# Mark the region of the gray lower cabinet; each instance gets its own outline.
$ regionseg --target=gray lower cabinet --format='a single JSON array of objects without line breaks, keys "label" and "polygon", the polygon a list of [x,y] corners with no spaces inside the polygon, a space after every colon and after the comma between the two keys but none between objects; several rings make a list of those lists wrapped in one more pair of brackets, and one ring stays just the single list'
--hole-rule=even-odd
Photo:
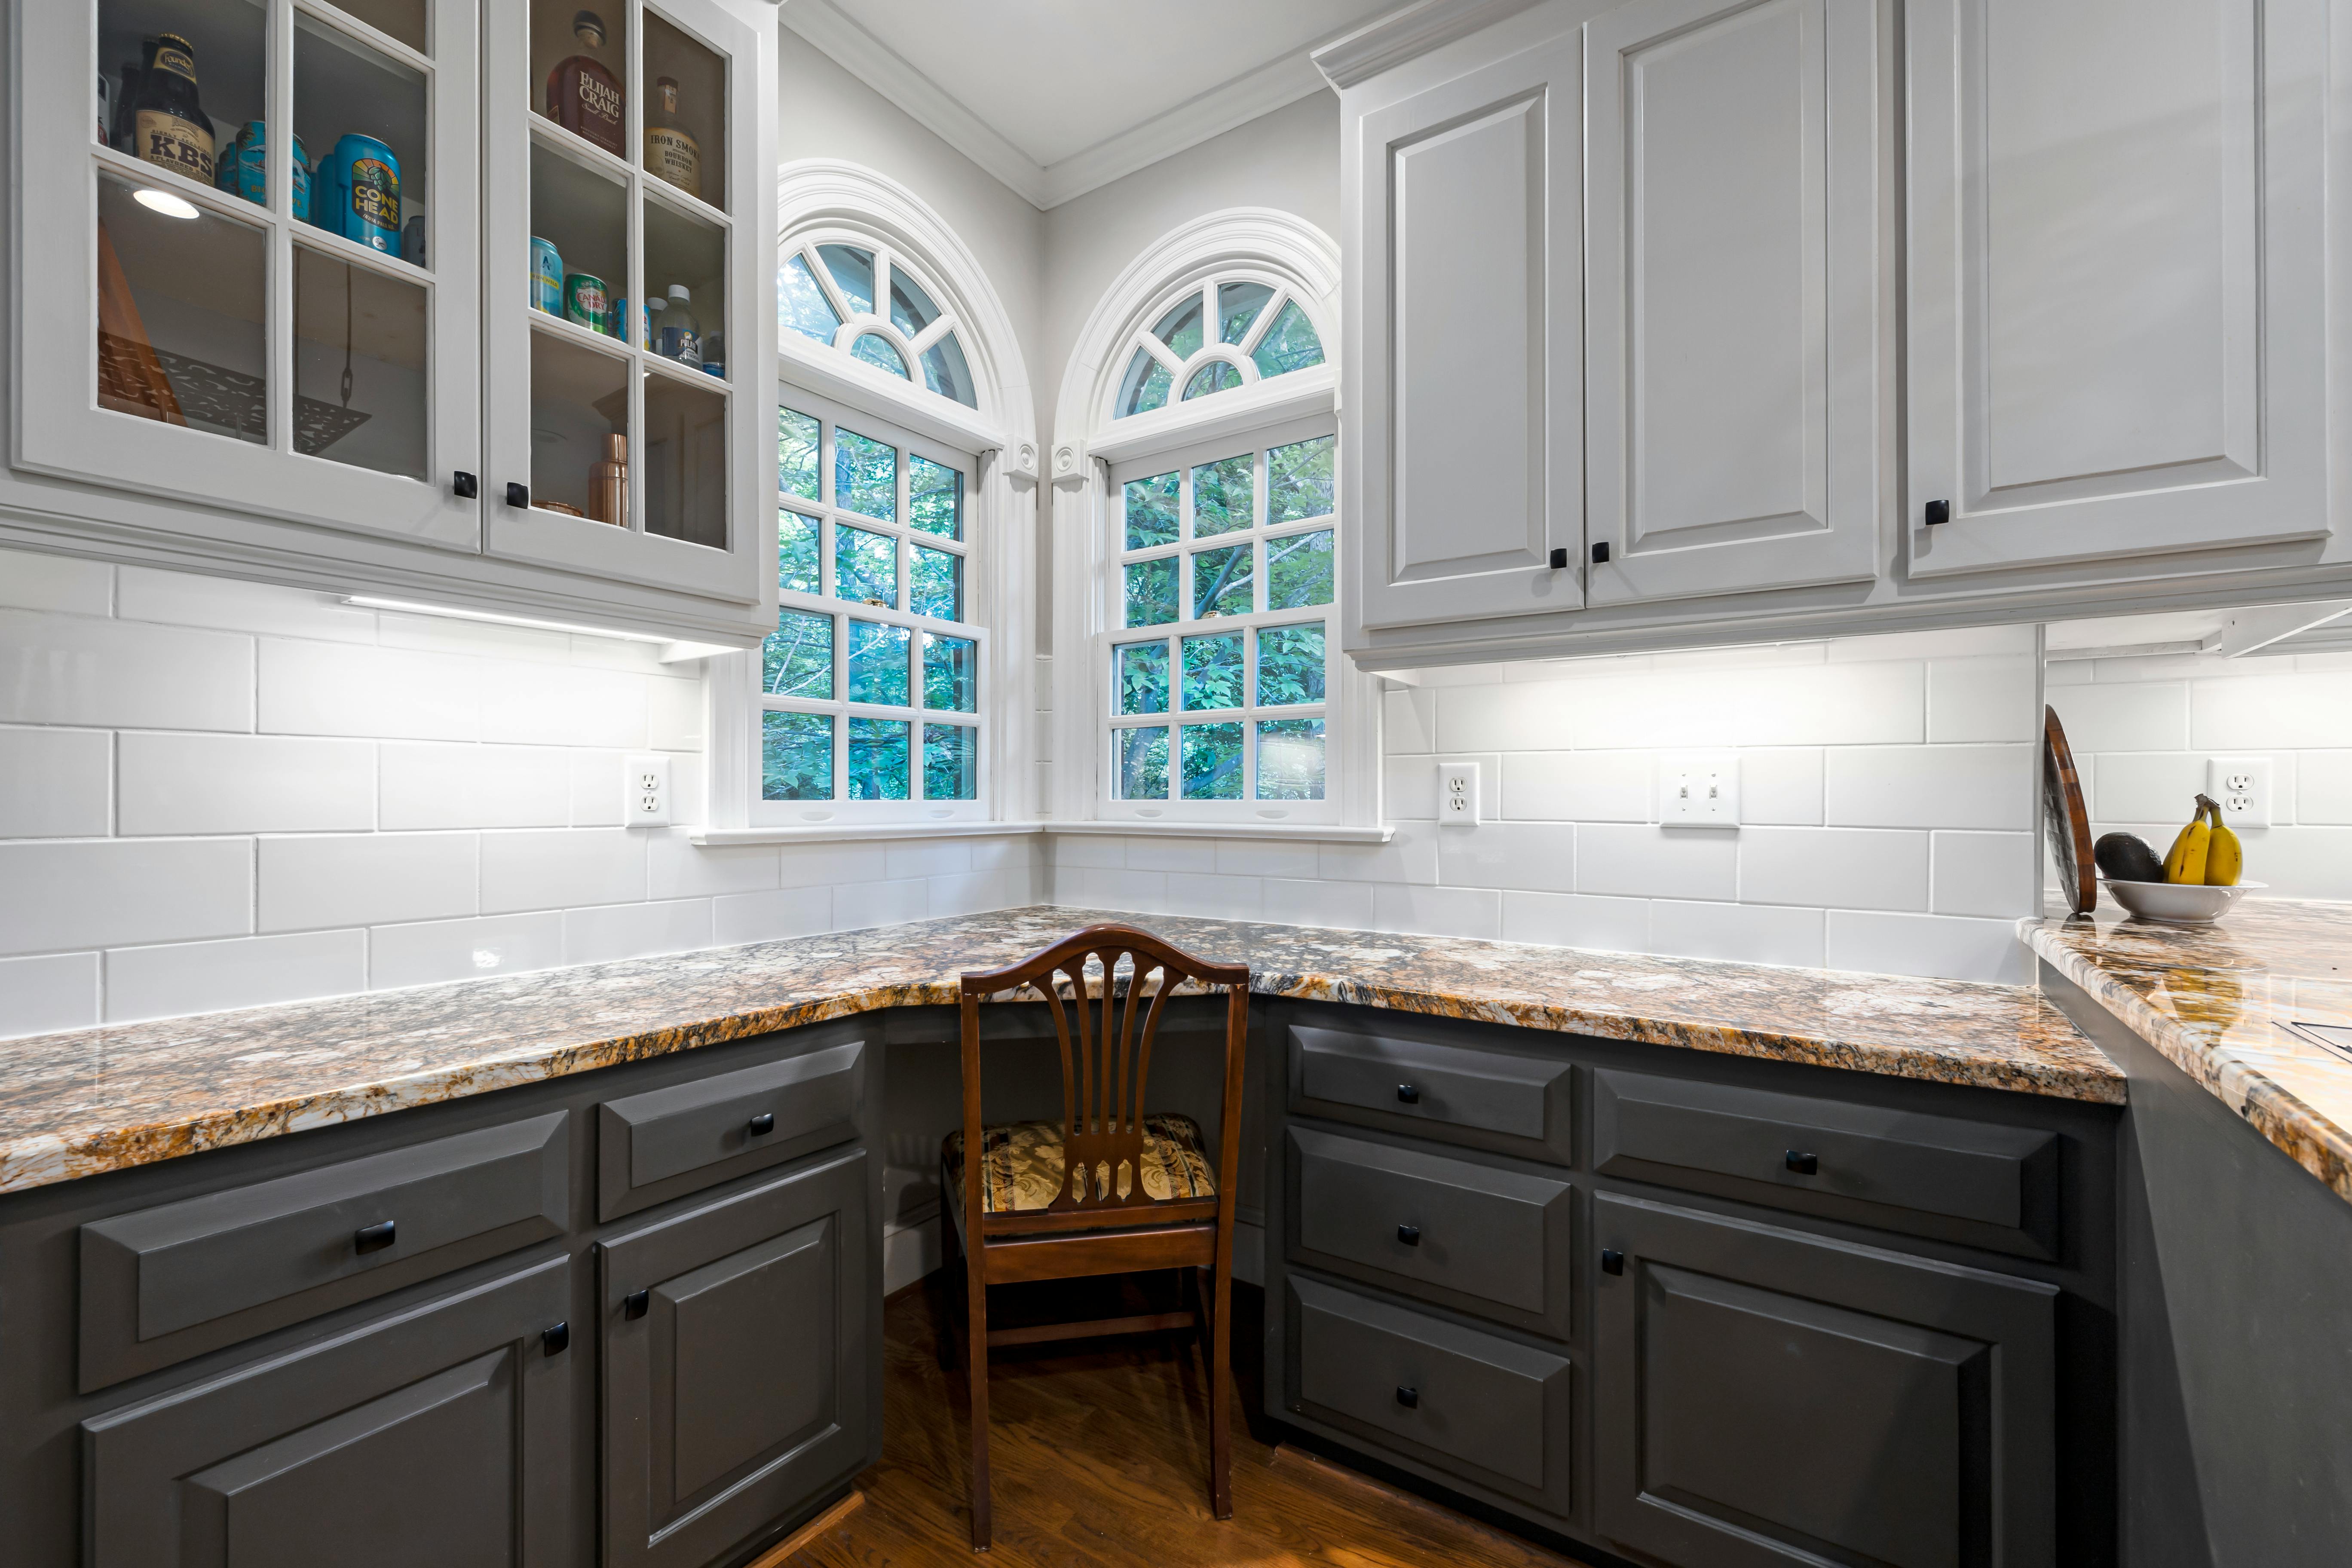
[{"label": "gray lower cabinet", "polygon": [[875,1176],[862,1148],[712,1197],[598,1244],[603,1372],[604,1560],[608,1568],[698,1568],[856,1472],[866,1461],[880,1422],[880,1261],[869,1218]]},{"label": "gray lower cabinet", "polygon": [[1829,1563],[1926,1568],[1984,1563],[2043,1568],[2054,1563],[2054,1288],[2047,1284],[1812,1237],[1755,1222],[1604,1193],[1595,1198],[1593,1229],[1604,1263],[1596,1287],[1594,1380],[1595,1524],[1601,1536],[1687,1568],[1748,1568]]},{"label": "gray lower cabinet", "polygon": [[572,1410],[571,1357],[589,1353],[546,1331],[563,1321],[571,1297],[569,1259],[553,1258],[334,1337],[85,1422],[81,1427],[88,1520],[83,1561],[92,1568],[554,1568],[560,1562]]}]

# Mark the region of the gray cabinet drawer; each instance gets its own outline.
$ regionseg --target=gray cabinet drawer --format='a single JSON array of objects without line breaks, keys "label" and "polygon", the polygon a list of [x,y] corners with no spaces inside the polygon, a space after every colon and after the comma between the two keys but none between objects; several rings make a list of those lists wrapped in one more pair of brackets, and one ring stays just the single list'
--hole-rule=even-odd
[{"label": "gray cabinet drawer", "polygon": [[2054,1254],[2060,1184],[2058,1135],[2053,1132],[1602,1068],[1593,1077],[1595,1169],[1602,1173],[1701,1190],[1872,1226],[2031,1256]]},{"label": "gray cabinet drawer", "polygon": [[559,1111],[86,1224],[80,1229],[82,1388],[97,1388],[566,1230],[569,1224],[569,1114]]},{"label": "gray cabinet drawer", "polygon": [[1349,1433],[1370,1445],[1562,1517],[1570,1510],[1571,1364],[1564,1356],[1444,1321],[1295,1273],[1286,1276],[1287,1396],[1291,1410]]},{"label": "gray cabinet drawer", "polygon": [[606,1221],[856,1137],[864,1112],[868,1052],[866,1041],[853,1041],[604,1103],[599,1109],[599,1215]]},{"label": "gray cabinet drawer", "polygon": [[1437,1153],[1294,1125],[1286,1129],[1286,1163],[1288,1242],[1291,1259],[1557,1338],[1570,1333],[1573,1188],[1565,1181]]},{"label": "gray cabinet drawer", "polygon": [[1467,1046],[1320,1027],[1293,1026],[1290,1034],[1290,1101],[1294,1111],[1397,1130],[1559,1164],[1571,1159],[1572,1064],[1563,1060],[1484,1045]]}]

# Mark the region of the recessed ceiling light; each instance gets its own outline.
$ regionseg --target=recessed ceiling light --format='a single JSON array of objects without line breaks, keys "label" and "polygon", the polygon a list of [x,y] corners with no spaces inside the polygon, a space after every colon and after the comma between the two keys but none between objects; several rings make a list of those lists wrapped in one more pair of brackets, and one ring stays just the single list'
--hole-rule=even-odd
[{"label": "recessed ceiling light", "polygon": [[152,211],[173,219],[193,220],[200,216],[197,207],[182,197],[159,190],[142,188],[133,192],[133,200]]}]

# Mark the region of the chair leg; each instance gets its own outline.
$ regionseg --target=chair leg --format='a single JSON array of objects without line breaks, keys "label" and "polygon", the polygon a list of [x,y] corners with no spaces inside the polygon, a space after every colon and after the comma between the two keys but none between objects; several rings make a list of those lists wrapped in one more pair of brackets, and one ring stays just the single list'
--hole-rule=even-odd
[{"label": "chair leg", "polygon": [[1210,1401],[1212,1514],[1223,1521],[1233,1516],[1230,1478],[1230,1337],[1231,1260],[1229,1246],[1219,1247],[1214,1266],[1213,1318],[1210,1326],[1213,1345]]},{"label": "chair leg", "polygon": [[971,1440],[971,1540],[974,1552],[987,1552],[992,1542],[988,1442],[988,1331],[982,1247],[968,1244],[964,1250],[968,1329],[966,1361]]}]

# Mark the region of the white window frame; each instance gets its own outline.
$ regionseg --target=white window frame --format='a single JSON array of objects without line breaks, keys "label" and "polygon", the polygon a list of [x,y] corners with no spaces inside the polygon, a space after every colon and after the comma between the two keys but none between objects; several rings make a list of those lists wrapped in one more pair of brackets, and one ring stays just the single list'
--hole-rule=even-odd
[{"label": "white window frame", "polygon": [[[921,355],[953,332],[971,376],[971,354],[959,329],[962,326],[950,300],[920,264],[868,234],[830,225],[802,232],[778,249],[777,265],[780,273],[793,256],[802,258],[841,323],[827,344],[822,345],[779,320],[779,336],[802,353],[829,351],[896,390],[908,390],[969,415],[971,407],[929,387],[921,366]],[[873,311],[856,311],[817,251],[824,245],[847,246],[874,254],[875,298]],[[902,268],[940,313],[919,333],[909,336],[889,317],[887,276],[892,268]],[[878,335],[894,348],[909,370],[904,378],[854,357],[856,342],[868,334]]]},{"label": "white window frame", "polygon": [[[1171,289],[1140,321],[1117,353],[1108,389],[1109,403],[1099,412],[1102,424],[1183,415],[1199,409],[1202,405],[1264,383],[1284,382],[1331,364],[1332,347],[1310,304],[1290,282],[1262,268],[1241,266],[1214,270],[1196,280]],[[1265,376],[1255,361],[1255,353],[1287,305],[1297,302],[1322,341],[1323,359],[1318,366],[1305,367],[1273,377]],[[1128,370],[1140,349],[1171,374],[1170,395],[1160,408],[1121,416],[1117,406]],[[1238,344],[1222,342],[1216,303],[1221,286],[1230,283],[1254,283],[1272,289]],[[1153,329],[1188,296],[1200,300],[1203,309],[1202,346],[1181,359]],[[1183,396],[1185,387],[1207,364],[1221,361],[1237,369],[1240,385],[1190,400]]]}]

